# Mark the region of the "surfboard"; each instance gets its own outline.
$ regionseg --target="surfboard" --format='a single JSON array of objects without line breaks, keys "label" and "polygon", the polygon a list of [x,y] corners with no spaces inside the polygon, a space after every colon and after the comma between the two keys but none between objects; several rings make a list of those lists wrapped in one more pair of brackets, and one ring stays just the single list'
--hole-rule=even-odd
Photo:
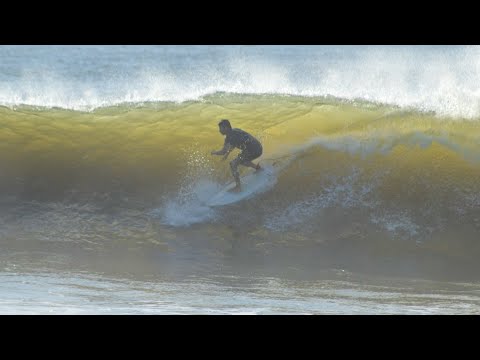
[{"label": "surfboard", "polygon": [[264,167],[262,170],[253,172],[241,178],[242,190],[237,193],[228,191],[234,188],[236,184],[234,181],[225,186],[221,191],[209,199],[206,203],[209,206],[220,206],[235,203],[239,201],[244,200],[269,189],[276,183],[276,178],[272,167]]}]

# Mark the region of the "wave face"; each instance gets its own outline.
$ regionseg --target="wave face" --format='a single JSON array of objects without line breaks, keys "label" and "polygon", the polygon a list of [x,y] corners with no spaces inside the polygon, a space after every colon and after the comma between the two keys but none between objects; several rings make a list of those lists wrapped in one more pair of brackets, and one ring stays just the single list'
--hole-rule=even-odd
[{"label": "wave face", "polygon": [[[480,164],[479,128],[476,121],[455,119],[362,102],[355,103],[329,98],[294,97],[290,96],[216,94],[199,101],[111,107],[88,112],[58,109],[4,108],[0,110],[1,168],[0,188],[7,206],[13,203],[48,204],[48,219],[52,217],[51,204],[64,204],[64,211],[71,211],[72,204],[88,204],[99,209],[134,209],[169,231],[188,231],[199,227],[212,236],[225,236],[225,226],[232,231],[229,236],[252,236],[264,243],[292,246],[320,246],[338,250],[339,244],[350,244],[347,253],[379,252],[381,258],[392,256],[398,258],[412,254],[434,254],[441,259],[472,260],[478,249],[480,190],[478,179]],[[208,154],[223,145],[223,138],[218,132],[217,121],[229,117],[235,127],[245,129],[261,139],[265,150],[260,162],[272,165],[276,170],[276,184],[254,198],[224,208],[208,208],[205,203],[224,183],[231,180],[228,164]],[[77,208],[75,217],[84,227],[99,216],[83,217]],[[119,239],[118,229],[106,227]]]},{"label": "wave face", "polygon": [[[20,246],[36,249],[53,246],[101,250],[115,248],[143,247],[167,254],[201,253],[220,262],[233,247],[245,247],[244,266],[254,261],[285,266],[310,266],[438,277],[479,278],[480,190],[480,133],[478,110],[478,74],[477,47],[205,47],[121,47],[113,53],[108,47],[68,48],[63,52],[47,47],[0,47],[0,52],[6,60],[0,64],[0,183],[0,238],[6,254]],[[228,163],[209,154],[224,144],[216,123],[223,118],[258,137],[264,146],[261,163],[275,167],[276,183],[254,197],[227,207],[209,208],[204,202],[231,179]]]}]

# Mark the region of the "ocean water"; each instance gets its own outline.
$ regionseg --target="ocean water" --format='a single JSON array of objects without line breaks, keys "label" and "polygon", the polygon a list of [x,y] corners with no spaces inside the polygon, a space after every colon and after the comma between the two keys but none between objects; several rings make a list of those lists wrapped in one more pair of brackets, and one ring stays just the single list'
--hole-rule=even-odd
[{"label": "ocean water", "polygon": [[[479,312],[480,248],[480,46],[97,46],[0,46],[0,314],[474,314]],[[260,139],[265,150],[259,162],[274,169],[275,181],[251,198],[226,206],[208,207],[205,202],[232,179],[228,164],[209,154],[224,144],[217,125],[222,117]]]}]

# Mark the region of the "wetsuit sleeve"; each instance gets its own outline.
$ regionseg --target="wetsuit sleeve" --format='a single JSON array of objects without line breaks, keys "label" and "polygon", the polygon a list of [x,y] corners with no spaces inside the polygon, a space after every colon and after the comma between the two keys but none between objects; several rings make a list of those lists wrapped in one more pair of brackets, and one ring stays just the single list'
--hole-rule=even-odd
[{"label": "wetsuit sleeve", "polygon": [[228,154],[232,151],[233,147],[226,137],[222,150],[220,150],[219,154],[223,155],[224,154]]}]

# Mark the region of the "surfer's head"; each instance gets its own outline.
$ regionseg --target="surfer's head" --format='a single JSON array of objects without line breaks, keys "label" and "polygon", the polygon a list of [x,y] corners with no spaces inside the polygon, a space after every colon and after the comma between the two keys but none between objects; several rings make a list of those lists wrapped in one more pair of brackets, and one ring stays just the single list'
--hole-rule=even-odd
[{"label": "surfer's head", "polygon": [[218,124],[220,133],[223,135],[227,134],[232,128],[230,123],[229,120],[225,119],[222,119]]}]

